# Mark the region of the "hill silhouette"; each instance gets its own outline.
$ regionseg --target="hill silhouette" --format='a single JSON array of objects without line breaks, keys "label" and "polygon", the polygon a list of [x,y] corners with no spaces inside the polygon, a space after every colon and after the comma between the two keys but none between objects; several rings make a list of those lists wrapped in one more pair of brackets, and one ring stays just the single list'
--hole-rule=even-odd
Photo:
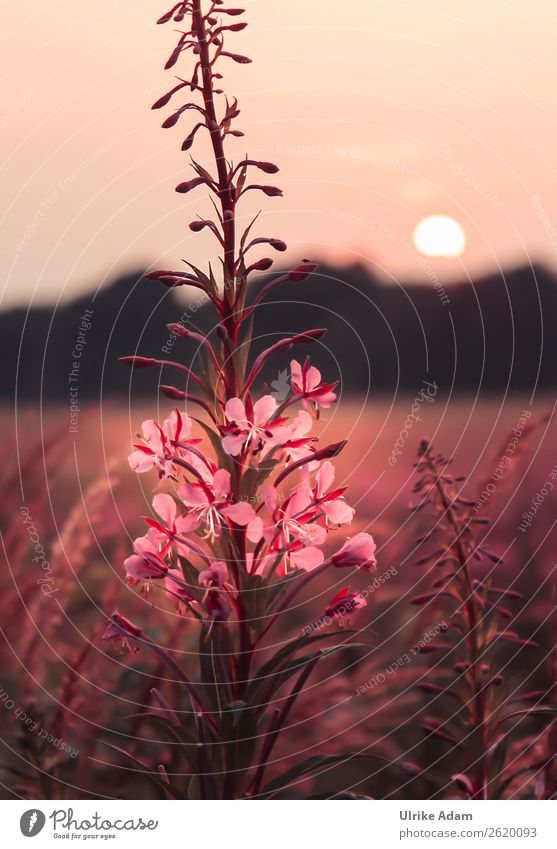
[{"label": "hill silhouette", "polygon": [[[402,282],[396,285],[379,281],[362,265],[341,268],[324,265],[304,283],[291,282],[275,290],[271,298],[256,310],[255,349],[260,350],[280,337],[312,327],[328,327],[327,335],[310,349],[312,359],[330,379],[339,379],[345,392],[418,391],[425,377],[436,382],[441,391],[532,391],[534,387],[547,389],[555,387],[557,370],[557,339],[551,325],[557,310],[557,277],[544,266],[524,267],[445,287],[446,298],[435,286]],[[0,350],[3,362],[0,396],[28,401],[69,399],[71,371],[80,400],[111,396],[155,394],[158,376],[152,369],[131,372],[117,361],[118,356],[137,353],[147,356],[176,358],[187,362],[196,350],[192,343],[179,339],[168,351],[166,323],[177,321],[211,331],[213,318],[205,306],[188,307],[170,290],[138,273],[120,278],[91,297],[83,297],[57,308],[15,308],[0,314]],[[280,370],[287,367],[292,354],[284,354],[266,380],[280,380]],[[76,341],[81,339],[81,355],[75,370]],[[300,348],[294,354],[299,359],[310,351]],[[174,382],[169,371],[164,381]]]}]

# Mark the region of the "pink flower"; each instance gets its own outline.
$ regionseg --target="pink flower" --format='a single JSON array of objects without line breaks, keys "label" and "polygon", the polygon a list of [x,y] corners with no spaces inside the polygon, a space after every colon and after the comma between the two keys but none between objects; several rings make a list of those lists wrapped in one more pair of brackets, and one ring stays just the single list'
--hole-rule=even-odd
[{"label": "pink flower", "polygon": [[194,530],[203,527],[205,531],[204,536],[213,540],[220,535],[221,528],[230,521],[241,526],[247,526],[255,517],[255,512],[252,506],[246,502],[232,502],[231,487],[231,476],[227,470],[220,469],[215,472],[211,486],[201,482],[194,484],[186,483],[179,489],[179,495],[184,504],[188,509],[188,530]]},{"label": "pink flower", "polygon": [[367,606],[367,602],[360,593],[350,592],[350,587],[345,587],[336,595],[332,599],[325,610],[324,615],[333,618],[342,617],[348,614],[353,613]]},{"label": "pink flower", "polygon": [[332,391],[335,387],[337,383],[325,384],[321,384],[321,373],[316,367],[311,366],[307,357],[302,367],[296,360],[291,360],[291,387],[294,393],[300,395],[304,399],[304,403],[307,408],[311,409],[311,402],[314,403],[317,413],[321,407],[325,409],[332,406],[336,400],[336,394]]},{"label": "pink flower", "polygon": [[253,455],[259,452],[266,446],[277,446],[286,442],[289,436],[288,428],[283,427],[284,419],[279,418],[271,420],[277,408],[277,402],[270,394],[261,398],[252,406],[249,397],[246,407],[239,397],[228,400],[225,406],[225,415],[228,423],[221,429],[226,433],[222,441],[223,447],[228,454],[235,456],[241,454],[243,450],[249,450]]},{"label": "pink flower", "polygon": [[256,543],[263,536],[269,544],[269,554],[283,552],[293,567],[311,571],[324,561],[323,553],[317,546],[323,544],[327,535],[327,529],[315,521],[317,515],[310,488],[303,484],[281,505],[280,496],[274,487],[270,486],[266,488],[264,493],[265,501],[271,513],[271,520],[266,528],[259,515],[248,527],[248,538]]},{"label": "pink flower", "polygon": [[177,553],[185,557],[189,556],[189,547],[184,543],[173,540],[176,534],[180,536],[192,530],[192,522],[190,517],[184,516],[177,516],[177,504],[170,494],[160,493],[154,496],[152,503],[153,508],[162,520],[162,524],[154,519],[146,518],[147,523],[151,529],[149,533],[153,539],[166,544],[160,555],[164,556],[173,544]]},{"label": "pink flower", "polygon": [[[284,442],[280,454],[274,455],[281,459],[285,459],[290,462],[294,462],[300,459],[307,457],[313,449],[309,447],[314,438],[308,435],[313,427],[314,421],[311,415],[306,410],[299,410],[296,416],[287,427],[289,435],[287,441]],[[312,465],[311,463],[307,465],[311,471]]]},{"label": "pink flower", "polygon": [[314,546],[304,546],[300,542],[297,548],[294,544],[289,553],[289,559],[293,567],[299,569],[306,571],[311,571],[321,565],[324,559],[323,552]]},{"label": "pink flower", "polygon": [[208,588],[224,589],[227,585],[228,579],[228,570],[225,562],[221,561],[213,561],[210,565],[209,569],[204,570],[199,573],[199,585]]},{"label": "pink flower", "polygon": [[126,573],[127,581],[130,586],[135,586],[143,582],[150,583],[151,580],[164,578],[168,570],[167,566],[160,556],[157,546],[152,537],[148,535],[136,539],[133,544],[134,554],[129,557],[124,561],[124,565]]},{"label": "pink flower", "polygon": [[138,473],[144,473],[153,468],[157,468],[160,478],[167,478],[171,476],[174,470],[173,459],[176,455],[181,457],[188,445],[194,445],[199,443],[201,439],[192,439],[188,438],[191,431],[191,419],[186,415],[182,416],[178,410],[174,410],[164,422],[161,428],[154,420],[147,420],[142,423],[142,431],[144,444],[134,444],[136,450],[129,455],[128,460],[131,468]]},{"label": "pink flower", "polygon": [[203,599],[204,603],[210,618],[214,621],[217,620],[224,621],[228,619],[232,610],[232,606],[228,592],[232,588],[228,581],[228,570],[225,562],[221,561],[215,561],[210,564],[209,568],[200,572],[199,577],[199,584],[207,589]]},{"label": "pink flower", "polygon": [[206,599],[205,604],[209,617],[212,621],[227,621],[233,609],[228,595],[215,592],[208,592]]},{"label": "pink flower", "polygon": [[353,520],[355,510],[347,504],[342,496],[346,488],[338,488],[334,490],[330,490],[335,478],[335,466],[329,461],[324,461],[316,473],[315,478],[316,484],[313,495],[316,504],[321,507],[325,515],[326,521],[339,525],[348,524]]},{"label": "pink flower", "polygon": [[[126,618],[117,611],[114,611],[111,616],[110,621],[103,634],[103,640],[111,640],[115,646],[128,651],[132,652],[132,647],[129,640],[129,636],[136,637],[140,637],[142,633],[141,629]],[[138,651],[138,647],[134,645],[133,651]]]},{"label": "pink flower", "polygon": [[376,560],[375,556],[376,544],[370,534],[361,532],[357,534],[346,542],[338,552],[332,556],[331,560],[334,565],[340,567],[355,567],[367,571],[373,571],[376,567]]},{"label": "pink flower", "polygon": [[181,613],[183,604],[190,604],[195,600],[186,587],[184,577],[180,570],[176,569],[169,569],[165,578],[164,583],[167,597],[172,601],[177,611]]}]

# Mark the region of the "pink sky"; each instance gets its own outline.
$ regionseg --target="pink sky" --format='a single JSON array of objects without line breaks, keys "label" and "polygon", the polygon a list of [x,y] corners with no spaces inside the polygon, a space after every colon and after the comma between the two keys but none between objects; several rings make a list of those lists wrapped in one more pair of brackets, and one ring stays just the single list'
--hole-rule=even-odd
[{"label": "pink sky", "polygon": [[[249,155],[278,162],[285,199],[264,200],[260,232],[284,238],[291,245],[291,256],[370,262],[383,277],[427,278],[427,270],[461,277],[494,267],[540,259],[557,265],[557,7],[549,0],[487,0],[406,2],[361,0],[340,4],[327,0],[247,0],[249,30],[229,38],[235,49],[255,59],[250,66],[231,65],[224,86],[239,98],[246,136],[229,147],[231,156]],[[161,112],[150,112],[151,103],[172,85],[173,75],[162,67],[176,40],[170,26],[155,27],[154,20],[167,6],[145,0],[63,0],[25,4],[9,0],[2,5],[2,230],[3,304],[63,300],[93,288],[122,271],[149,265],[178,265],[181,256],[197,263],[211,258],[213,245],[186,229],[195,212],[207,210],[202,193],[184,199],[173,188],[190,170],[179,148],[189,121],[171,130],[160,130]],[[439,212],[455,217],[467,232],[468,248],[458,260],[420,260],[411,247],[412,230],[421,217]],[[207,150],[202,142],[192,152],[203,163]],[[255,198],[244,208],[246,217],[257,208]]]}]

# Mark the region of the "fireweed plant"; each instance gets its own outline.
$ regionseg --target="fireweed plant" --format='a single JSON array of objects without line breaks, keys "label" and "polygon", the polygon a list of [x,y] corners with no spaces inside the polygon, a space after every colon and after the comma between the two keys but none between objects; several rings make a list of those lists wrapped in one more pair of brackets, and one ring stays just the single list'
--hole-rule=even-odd
[{"label": "fireweed plant", "polygon": [[[208,134],[214,160],[212,171],[192,159],[195,176],[175,187],[183,195],[201,186],[208,191],[215,217],[195,219],[189,226],[192,232],[211,231],[219,247],[218,273],[210,264],[206,273],[186,261],[187,271],[159,270],[146,275],[170,287],[185,286],[201,291],[216,313],[215,340],[177,323],[168,326],[173,335],[193,340],[206,355],[199,371],[178,362],[135,356],[122,358],[131,368],[165,367],[179,372],[186,386],[160,385],[161,393],[180,404],[162,424],[148,419],[128,461],[137,474],[154,473],[173,492],[159,491],[152,500],[154,518],[146,518],[147,533],[136,540],[125,564],[127,583],[147,594],[161,589],[178,611],[190,617],[199,631],[198,672],[191,678],[164,648],[119,612],[113,612],[104,636],[125,648],[147,647],[165,661],[189,700],[188,712],[171,706],[164,693],[153,689],[153,698],[168,739],[182,745],[188,773],[186,778],[169,775],[162,763],[153,779],[168,797],[233,798],[266,797],[315,770],[346,759],[347,755],[314,755],[279,775],[269,776],[275,745],[318,662],[350,644],[340,628],[303,629],[269,656],[278,622],[287,626],[295,599],[326,571],[375,570],[375,543],[368,533],[356,533],[327,558],[322,550],[331,529],[348,527],[355,513],[344,498],[345,488],[336,486],[332,459],[344,448],[344,442],[320,447],[311,432],[315,419],[336,403],[335,384],[323,382],[319,371],[308,361],[291,360],[288,396],[280,403],[270,394],[255,395],[255,387],[273,355],[319,340],[326,331],[320,328],[284,338],[253,359],[249,355],[255,309],[281,282],[306,280],[317,266],[307,260],[262,285],[248,302],[248,283],[254,272],[268,271],[274,262],[269,257],[251,258],[263,244],[280,253],[287,249],[282,239],[252,235],[255,219],[239,233],[236,209],[248,191],[274,197],[283,194],[276,186],[250,181],[254,171],[271,176],[278,171],[276,164],[245,158],[234,164],[225,154],[227,137],[244,135],[233,125],[239,113],[237,99],[228,100],[219,85],[226,62],[248,63],[249,59],[225,49],[225,35],[246,28],[238,19],[244,10],[224,7],[221,0],[205,5],[196,0],[178,3],[157,22],[179,24],[180,37],[165,66],[171,68],[189,51],[194,69],[152,106],[161,109],[187,90],[196,100],[176,107],[163,124],[164,129],[193,118],[181,150],[189,151],[197,134]],[[347,585],[326,606],[326,616],[341,623],[367,602]],[[342,644],[326,645],[340,633]]]},{"label": "fireweed plant", "polygon": [[421,648],[434,658],[442,656],[444,660],[433,664],[430,672],[421,676],[418,686],[431,700],[430,708],[434,714],[426,719],[423,728],[430,740],[438,739],[446,750],[425,772],[439,787],[438,793],[452,792],[468,799],[500,799],[511,795],[518,780],[528,774],[541,775],[553,762],[556,753],[517,760],[511,748],[525,736],[522,729],[525,720],[535,719],[551,723],[555,716],[555,707],[545,703],[546,689],[520,693],[519,681],[508,673],[509,660],[502,647],[510,642],[518,652],[538,648],[536,641],[521,638],[512,626],[517,617],[506,605],[523,597],[521,593],[492,581],[491,573],[502,565],[502,559],[487,547],[479,529],[491,525],[488,518],[478,518],[474,512],[475,501],[466,499],[461,492],[465,478],[450,473],[451,460],[435,452],[426,440],[420,445],[416,467],[418,478],[414,491],[419,498],[414,510],[430,509],[435,518],[435,525],[416,541],[430,551],[416,562],[440,573],[433,581],[433,591],[419,594],[410,600],[414,605],[427,606],[429,617],[435,609],[444,625],[442,638]]}]

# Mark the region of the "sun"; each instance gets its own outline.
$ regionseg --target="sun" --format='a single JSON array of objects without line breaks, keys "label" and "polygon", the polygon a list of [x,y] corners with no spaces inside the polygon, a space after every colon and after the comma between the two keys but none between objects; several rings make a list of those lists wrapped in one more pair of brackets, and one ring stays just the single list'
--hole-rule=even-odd
[{"label": "sun", "polygon": [[460,257],[464,251],[466,246],[466,235],[461,225],[451,217],[444,215],[433,215],[420,220],[413,233],[413,243],[418,252],[427,257]]}]

